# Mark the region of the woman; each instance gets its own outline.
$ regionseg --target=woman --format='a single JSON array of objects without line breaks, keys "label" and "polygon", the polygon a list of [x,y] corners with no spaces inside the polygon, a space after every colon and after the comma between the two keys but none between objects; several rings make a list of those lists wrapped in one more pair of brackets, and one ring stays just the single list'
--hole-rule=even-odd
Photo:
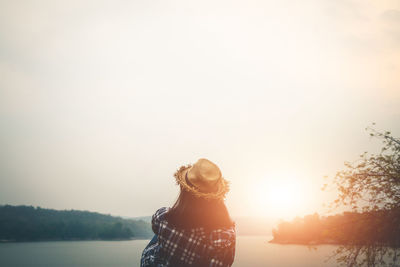
[{"label": "woman", "polygon": [[234,259],[236,239],[235,226],[224,203],[224,198],[229,189],[228,182],[222,177],[221,172],[217,165],[206,159],[200,159],[193,165],[183,166],[174,174],[176,181],[180,186],[180,194],[172,208],[160,208],[152,217],[152,228],[155,235],[142,253],[141,267],[155,266],[159,267],[170,266],[221,266],[228,267],[232,265]]}]

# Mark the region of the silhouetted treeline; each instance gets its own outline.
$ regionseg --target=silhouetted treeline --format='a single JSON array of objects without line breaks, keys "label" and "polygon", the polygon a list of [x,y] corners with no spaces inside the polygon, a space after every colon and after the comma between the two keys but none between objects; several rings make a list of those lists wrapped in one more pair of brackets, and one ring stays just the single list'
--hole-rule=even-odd
[{"label": "silhouetted treeline", "polygon": [[64,210],[62,211],[29,206],[14,206],[6,205],[0,207],[0,240],[19,241],[58,240],[92,240],[101,239],[105,240],[118,239],[147,238],[152,235],[151,225],[148,222],[125,219],[93,212],[72,210]]},{"label": "silhouetted treeline", "polygon": [[303,218],[296,218],[290,222],[281,222],[276,229],[273,230],[273,240],[270,242],[279,243],[306,244],[339,244],[362,245],[366,245],[378,242],[378,243],[392,247],[400,247],[400,209],[382,210],[360,213],[354,212],[345,212],[342,214],[325,217],[321,217],[316,213],[312,215],[308,215]]}]

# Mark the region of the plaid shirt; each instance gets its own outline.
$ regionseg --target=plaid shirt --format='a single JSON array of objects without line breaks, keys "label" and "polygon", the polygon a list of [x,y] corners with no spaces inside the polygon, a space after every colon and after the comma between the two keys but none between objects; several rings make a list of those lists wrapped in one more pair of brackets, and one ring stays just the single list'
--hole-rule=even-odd
[{"label": "plaid shirt", "polygon": [[157,267],[178,266],[189,266],[228,267],[232,265],[234,259],[236,238],[235,227],[218,229],[207,233],[204,228],[183,229],[179,229],[171,225],[164,219],[164,215],[169,211],[169,208],[159,208],[152,217],[152,228],[157,238],[152,240],[143,251],[141,259],[141,267],[146,267],[153,266]]}]

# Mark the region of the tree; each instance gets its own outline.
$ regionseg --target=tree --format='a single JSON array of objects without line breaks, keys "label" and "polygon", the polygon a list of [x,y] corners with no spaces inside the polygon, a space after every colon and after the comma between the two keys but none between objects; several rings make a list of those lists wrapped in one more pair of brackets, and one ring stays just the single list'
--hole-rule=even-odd
[{"label": "tree", "polygon": [[345,162],[345,168],[337,172],[332,183],[339,193],[337,198],[333,203],[335,207],[349,207],[355,212],[363,212],[362,221],[357,221],[357,227],[348,237],[351,241],[347,244],[343,245],[336,250],[335,255],[339,263],[350,267],[361,266],[400,266],[400,151],[400,139],[393,137],[390,132],[379,132],[375,130],[374,126],[366,128],[372,138],[377,138],[382,141],[382,147],[380,152],[376,154],[363,153],[358,160],[351,162]]}]

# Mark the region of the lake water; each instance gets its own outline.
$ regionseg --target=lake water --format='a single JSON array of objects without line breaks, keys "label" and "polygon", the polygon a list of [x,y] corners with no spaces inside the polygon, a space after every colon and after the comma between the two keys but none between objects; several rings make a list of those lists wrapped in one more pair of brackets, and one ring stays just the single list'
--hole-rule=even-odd
[{"label": "lake water", "polygon": [[[0,243],[0,267],[28,266],[30,267],[47,266],[57,267],[90,266],[124,267],[131,266],[139,266],[141,252],[149,241],[147,240],[133,240],[129,241],[70,241],[48,242],[4,243]],[[302,267],[327,267],[336,266],[334,261],[325,262],[326,257],[330,255],[337,246],[327,245],[317,246],[316,249],[311,249],[306,246],[294,245],[285,245],[271,244],[267,243],[270,237],[254,236],[237,236],[237,243],[235,261],[233,266],[238,267],[263,267],[267,266],[280,267],[291,267],[295,266]]]}]

